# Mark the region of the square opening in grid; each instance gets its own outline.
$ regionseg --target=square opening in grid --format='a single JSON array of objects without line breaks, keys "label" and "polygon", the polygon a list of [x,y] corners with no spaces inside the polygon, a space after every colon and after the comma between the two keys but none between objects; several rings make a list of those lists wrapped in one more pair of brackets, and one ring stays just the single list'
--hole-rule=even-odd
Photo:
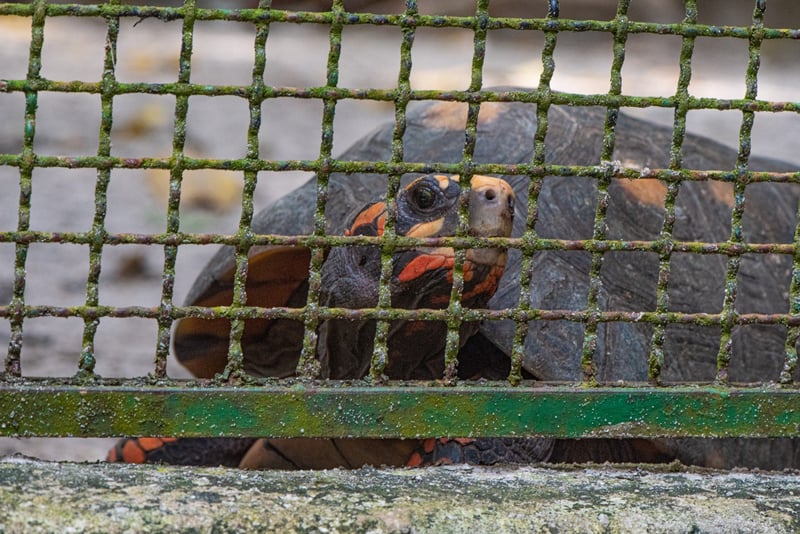
[{"label": "square opening in grid", "polygon": [[255,26],[250,23],[227,21],[195,21],[192,38],[191,79],[193,83],[226,85],[248,85],[252,82],[254,55]]},{"label": "square opening in grid", "polygon": [[542,70],[541,54],[544,41],[544,32],[529,30],[492,30],[487,33],[486,52],[483,69],[483,75],[484,87],[499,85],[507,85],[537,88]]},{"label": "square opening in grid", "polygon": [[474,43],[474,31],[457,28],[448,28],[422,27],[416,29],[414,42],[411,52],[413,66],[410,77],[411,88],[417,90],[433,89],[444,90],[466,90],[470,85]]},{"label": "square opening in grid", "polygon": [[14,273],[14,268],[16,245],[13,243],[0,242],[0,306],[7,305],[11,300],[13,295]]},{"label": "square opening in grid", "polygon": [[576,240],[591,239],[594,234],[595,209],[597,204],[597,184],[593,179],[556,176],[547,176],[544,180],[540,193],[538,205],[539,211],[535,226],[538,237],[542,238]]},{"label": "square opening in grid", "polygon": [[304,87],[324,86],[327,79],[327,63],[330,44],[330,26],[325,24],[305,23],[300,24],[272,23],[269,27],[269,34],[266,45],[266,69],[264,75],[265,84],[273,86]]},{"label": "square opening in grid", "polygon": [[[548,127],[545,139],[546,152],[545,163],[557,165],[601,165],[602,142],[608,109],[597,106],[567,106],[555,105],[548,108]],[[618,136],[624,135],[619,128],[615,131]],[[580,122],[581,128],[574,128],[573,124]]]},{"label": "square opening in grid", "polygon": [[60,317],[45,316],[25,319],[23,325],[22,348],[20,359],[22,376],[27,377],[72,377],[79,371],[79,363],[82,346],[82,337],[84,329],[84,321],[78,317]]},{"label": "square opening in grid", "polygon": [[785,112],[765,113],[756,113],[751,134],[751,156],[749,162],[749,170],[755,171],[790,172],[796,172],[800,167],[800,155],[798,149],[797,141],[800,137],[800,115],[794,112]]},{"label": "square opening in grid", "polygon": [[678,83],[679,71],[679,60],[681,48],[681,38],[677,36],[642,33],[642,34],[628,34],[625,45],[625,60],[622,70],[622,92],[626,95],[649,96],[671,96],[675,94]]},{"label": "square opening in grid", "polygon": [[[610,200],[607,211],[607,238],[612,239],[635,240],[654,240],[658,239],[664,226],[666,197],[668,192],[667,184],[663,181],[649,178],[639,179],[612,179],[609,189]],[[625,168],[636,168],[639,164],[632,161],[621,162]]]},{"label": "square opening in grid", "polygon": [[248,126],[250,122],[248,103],[245,99],[230,96],[216,97],[193,96],[189,98],[186,122],[186,142],[185,153],[193,157],[212,159],[232,159],[241,158],[246,155]]},{"label": "square opening in grid", "polygon": [[101,107],[100,96],[95,94],[39,92],[37,96],[38,110],[36,116],[36,130],[33,149],[40,155],[96,155],[98,148],[98,141],[101,118]]},{"label": "square opening in grid", "polygon": [[31,19],[27,17],[15,16],[0,16],[0,79],[6,80],[19,79],[24,79],[28,70],[28,63],[31,38]]},{"label": "square opening in grid", "polygon": [[[329,189],[329,195],[325,206],[326,232],[333,235],[342,235],[344,230],[356,215],[369,203],[380,199],[388,192],[388,176],[381,174],[359,173],[355,179],[362,180],[369,185],[369,189],[365,190],[361,187],[348,187],[347,185],[352,175],[346,174],[332,174],[332,180],[338,183],[339,187]],[[312,227],[310,218],[302,221],[305,230],[310,233]],[[415,177],[419,175],[405,175],[401,183],[401,188],[411,181],[410,176]],[[310,215],[314,211],[308,210],[306,214]],[[313,197],[312,202],[316,202],[316,197]]]},{"label": "square opening in grid", "polygon": [[191,305],[186,300],[190,290],[199,276],[205,269],[215,255],[222,247],[218,245],[205,245],[179,244],[174,266],[175,272],[174,282],[173,301],[173,305]]},{"label": "square opening in grid", "polygon": [[355,25],[344,27],[342,31],[341,56],[339,64],[339,74],[338,83],[339,87],[358,88],[392,89],[397,85],[400,62],[401,32],[399,28],[391,26]]},{"label": "square opening in grid", "polygon": [[241,210],[242,200],[243,176],[242,172],[235,172],[212,169],[201,169],[190,171],[184,171],[181,187],[180,213],[181,217],[181,230],[191,232],[233,233],[237,232]]},{"label": "square opening in grid", "polygon": [[89,269],[89,247],[85,245],[78,245],[67,243],[33,243],[29,245],[26,264],[25,304],[34,305],[65,306],[80,306],[86,303],[87,280]]},{"label": "square opening in grid", "polygon": [[3,119],[0,123],[0,154],[17,154],[21,152],[23,147],[24,132],[25,98],[23,93],[0,93],[0,115]]},{"label": "square opening in grid", "polygon": [[68,81],[78,80],[89,82],[96,82],[102,79],[108,27],[104,19],[88,17],[52,17],[46,19],[44,27],[44,42],[42,48],[42,64],[41,75],[49,80]]},{"label": "square opening in grid", "polygon": [[551,89],[572,93],[595,93],[600,94],[609,92],[609,80],[613,58],[613,34],[605,32],[592,32],[578,33],[564,32],[558,34],[558,42],[555,48],[553,56],[555,63],[555,68],[550,85]]},{"label": "square opening in grid", "polygon": [[123,378],[142,377],[154,372],[154,366],[153,357],[157,343],[157,337],[158,325],[156,320],[136,317],[105,317],[100,320],[95,337],[94,349],[96,362],[95,373],[107,378]]},{"label": "square opening in grid", "polygon": [[260,150],[260,158],[270,160],[313,160],[319,158],[320,152],[323,104],[321,100],[293,98],[276,98],[264,100],[261,107],[262,112],[261,127],[259,132]]},{"label": "square opening in grid", "polygon": [[[758,82],[758,98],[767,101],[783,102],[800,101],[800,42],[796,39],[774,39],[762,41]],[[781,25],[785,25],[785,21],[781,21]]]},{"label": "square opening in grid", "polygon": [[668,285],[669,311],[689,313],[720,313],[722,309],[726,277],[727,256],[715,254],[684,253],[680,252],[671,254],[670,261],[670,272]]},{"label": "square opening in grid", "polygon": [[[182,20],[165,21],[154,18],[137,19],[133,18],[122,18],[120,22],[120,27],[117,46],[116,67],[115,73],[117,81],[125,83],[145,82],[150,83],[166,83],[175,82],[178,78],[181,44]],[[199,44],[195,40],[193,54]],[[196,72],[193,68],[192,81]]]},{"label": "square opening in grid", "polygon": [[54,232],[86,232],[91,230],[95,211],[95,191],[97,170],[91,169],[35,168],[32,177],[32,189],[30,213],[30,228],[34,230]]},{"label": "square opening in grid", "polygon": [[663,349],[664,353],[664,359],[661,375],[661,380],[664,384],[687,383],[706,383],[713,382],[717,374],[717,357],[719,352],[721,335],[720,327],[694,324],[667,324],[665,328]]},{"label": "square opening in grid", "polygon": [[[785,326],[778,324],[746,324],[736,326],[732,333],[733,352],[730,363],[729,378],[733,383],[743,383],[748,384],[761,383],[774,384],[778,382],[785,363],[787,330]],[[799,376],[795,371],[794,376]]]},{"label": "square opening in grid", "polygon": [[154,169],[113,169],[107,193],[107,211],[105,223],[106,230],[111,233],[140,233],[145,234],[163,232],[167,226],[166,217],[168,201],[170,174],[168,170]]},{"label": "square opening in grid", "polygon": [[0,166],[0,232],[5,231],[13,231],[18,228],[19,220],[19,212],[20,190],[19,186],[20,180],[19,169],[15,167]]},{"label": "square opening in grid", "polygon": [[743,239],[747,242],[754,243],[780,243],[793,244],[797,226],[797,210],[800,197],[800,185],[789,183],[763,183],[750,183],[745,189],[744,212],[742,218]]},{"label": "square opening in grid", "polygon": [[598,349],[595,354],[594,361],[597,371],[596,377],[599,382],[618,386],[620,381],[627,382],[644,382],[648,377],[648,370],[650,347],[650,342],[652,338],[653,325],[644,323],[620,322],[613,321],[604,323],[598,326],[598,332],[600,339]]},{"label": "square opening in grid", "polygon": [[684,168],[696,170],[731,170],[735,168],[739,146],[739,135],[742,122],[742,112],[733,110],[723,111],[708,109],[691,110],[686,117],[686,131],[702,137],[686,136],[682,145],[683,163]]},{"label": "square opening in grid", "polygon": [[611,251],[603,254],[603,260],[600,272],[602,283],[603,298],[602,309],[610,311],[639,312],[655,311],[656,306],[656,291],[659,268],[659,258],[657,253],[638,251]]},{"label": "square opening in grid", "polygon": [[[621,108],[617,124],[617,133],[614,158],[619,159],[621,164],[628,167],[648,167],[652,169],[668,166],[673,136],[675,109],[670,107],[647,106],[642,108],[628,107]],[[635,147],[641,148],[633,153],[637,156],[633,157],[626,155],[628,143]],[[630,119],[646,121],[647,124],[636,123]],[[626,131],[629,127],[634,130],[630,136]],[[647,155],[645,160],[643,153]]]},{"label": "square opening in grid", "polygon": [[733,186],[730,182],[715,180],[705,181],[685,181],[681,183],[675,203],[675,220],[673,230],[673,235],[676,240],[716,243],[728,240],[731,235],[731,218],[734,205]]},{"label": "square opening in grid", "polygon": [[255,213],[257,213],[280,198],[304,184],[313,176],[312,173],[305,171],[263,171],[258,174],[258,184],[254,196]]},{"label": "square opening in grid", "polygon": [[554,251],[547,250],[533,252],[530,291],[531,296],[529,303],[531,307],[549,310],[561,310],[580,311],[586,309],[589,289],[589,272],[591,264],[591,253],[583,251]]},{"label": "square opening in grid", "polygon": [[[343,153],[357,141],[377,128],[389,126],[394,123],[394,103],[390,101],[378,101],[345,99],[337,101],[334,121],[333,154],[337,156]],[[388,161],[390,155],[383,159]]]},{"label": "square opening in grid", "polygon": [[159,306],[162,294],[162,272],[164,261],[163,247],[156,245],[126,245],[104,246],[102,253],[102,268],[99,281],[99,297],[101,305],[114,306]]},{"label": "square opening in grid", "polygon": [[166,158],[172,155],[173,145],[175,97],[171,96],[130,94],[114,97],[114,120],[111,133],[112,146],[111,155],[123,157],[157,157]]},{"label": "square opening in grid", "polygon": [[789,312],[789,295],[792,272],[792,259],[791,255],[769,254],[743,254],[737,276],[736,297],[735,308],[738,313],[785,314]]},{"label": "square opening in grid", "polygon": [[528,331],[525,342],[524,368],[533,375],[535,379],[543,381],[580,381],[582,376],[581,355],[585,333],[585,323],[562,320],[541,320],[528,322]]},{"label": "square opening in grid", "polygon": [[705,97],[719,99],[736,99],[745,97],[745,77],[748,61],[748,41],[744,39],[716,37],[697,37],[691,61],[692,72],[691,81],[688,88],[689,94],[695,97]]}]

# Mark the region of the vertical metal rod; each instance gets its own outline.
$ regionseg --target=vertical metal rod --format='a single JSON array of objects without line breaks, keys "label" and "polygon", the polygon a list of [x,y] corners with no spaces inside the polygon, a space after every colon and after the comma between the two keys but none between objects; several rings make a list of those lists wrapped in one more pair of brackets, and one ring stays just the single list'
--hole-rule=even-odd
[{"label": "vertical metal rod", "polygon": [[[417,0],[407,0],[401,27],[400,63],[395,100],[395,122],[392,136],[391,163],[402,163],[404,158],[403,138],[406,128],[406,114],[411,90],[410,79],[412,68],[412,48],[416,33],[416,20],[418,13]],[[391,294],[390,285],[393,272],[393,259],[395,231],[395,199],[400,187],[401,173],[392,172],[388,176],[386,203],[387,213],[382,240],[384,244],[381,249],[381,270],[378,285],[378,297],[377,308],[382,309],[391,308]],[[375,384],[386,383],[385,369],[389,362],[389,352],[388,341],[391,322],[387,320],[377,320],[376,325],[372,358],[370,363],[369,378]]]},{"label": "vertical metal rod", "polygon": [[[15,249],[14,276],[11,301],[9,305],[10,331],[8,350],[5,360],[4,373],[12,377],[21,377],[21,355],[23,344],[23,325],[25,314],[26,263],[29,247],[28,243],[17,242]],[[34,90],[25,90],[25,104],[22,160],[20,166],[20,189],[17,232],[27,232],[30,228],[30,218],[32,187],[32,175],[36,165],[36,155],[34,151],[34,141],[36,125],[36,112],[38,104],[38,93]],[[32,25],[27,77],[28,84],[34,85],[40,78],[42,49],[44,42],[44,28],[47,3],[43,0],[35,0],[33,7]]]},{"label": "vertical metal rod", "polygon": [[[91,308],[99,306],[99,280],[101,272],[102,254],[106,234],[105,221],[107,209],[107,193],[111,177],[111,168],[98,169],[95,190],[94,206],[95,213],[90,234],[92,241],[89,248],[89,267],[87,285],[86,306]],[[111,152],[111,133],[113,121],[113,100],[116,89],[115,69],[116,65],[117,43],[119,32],[119,17],[110,16],[106,18],[108,27],[105,45],[105,53],[102,80],[101,107],[101,122],[99,131],[98,156],[107,158]],[[84,329],[81,354],[79,362],[79,376],[93,377],[96,360],[95,349],[95,337],[100,321],[97,317],[92,318],[86,317]],[[118,3],[114,0],[112,4]]]},{"label": "vertical metal rod", "polygon": [[[600,312],[600,296],[602,289],[601,275],[603,260],[603,251],[592,252],[587,299],[587,308],[588,316],[585,324],[584,339],[582,350],[582,369],[584,384],[596,384],[596,366],[595,359],[598,348],[598,323],[595,315]],[[607,237],[607,211],[610,199],[608,190],[616,170],[615,165],[612,163],[616,138],[616,125],[619,113],[619,106],[607,106],[601,154],[601,163],[607,167],[607,174],[597,179],[597,202],[594,223],[593,240],[604,241]],[[621,71],[624,61],[627,32],[627,13],[630,0],[619,0],[615,21],[613,56],[610,78],[609,96],[617,96],[621,95],[622,83]]]},{"label": "vertical metal rod", "polygon": [[[690,98],[688,90],[692,75],[691,63],[695,42],[695,36],[683,36],[679,62],[679,74],[675,97],[677,104],[674,114],[673,136],[670,148],[670,170],[681,171],[683,164],[682,148],[686,131],[686,119],[689,108],[688,103]],[[659,238],[663,246],[659,254],[659,268],[656,291],[656,312],[665,313],[669,311],[669,287],[671,260],[674,247],[673,234],[676,215],[676,201],[681,185],[681,181],[669,181],[665,198],[665,213]],[[666,322],[654,323],[648,365],[648,379],[653,383],[660,383],[662,370],[664,365],[664,345],[666,337]],[[694,1],[688,1],[685,6],[684,24],[695,24],[697,19],[697,10]]]},{"label": "vertical metal rod", "polygon": [[[308,378],[318,378],[321,372],[321,365],[316,357],[319,320],[318,312],[321,288],[322,268],[325,255],[325,247],[312,247],[309,271],[309,286],[304,324],[305,330],[302,350],[297,369],[299,375]],[[317,174],[317,197],[314,218],[314,236],[322,236],[326,235],[326,224],[325,209],[328,199],[328,185],[331,173],[330,167],[333,143],[335,110],[337,101],[335,97],[324,97],[323,101],[322,132]],[[326,87],[333,88],[338,86],[339,63],[341,52],[341,39],[346,11],[342,0],[334,0],[331,8],[332,18],[329,36],[329,50],[327,64]]]},{"label": "vertical metal rod", "polygon": [[[189,104],[189,94],[176,95],[168,201],[167,206],[167,221],[166,232],[179,239],[180,225],[180,201],[184,167],[186,135],[186,126]],[[159,315],[155,359],[156,363],[155,378],[161,378],[162,368],[165,376],[166,372],[165,364],[170,348],[174,291],[175,269],[179,245],[167,243],[164,247],[164,264],[162,272],[162,292],[159,307]],[[183,18],[181,49],[179,59],[178,84],[188,86],[191,82],[191,59],[193,48],[193,36],[196,11],[196,0],[186,0],[182,8]]]},{"label": "vertical metal rod", "polygon": [[[729,383],[729,368],[733,350],[733,331],[736,325],[738,313],[735,307],[737,290],[737,280],[742,258],[738,255],[728,257],[722,312],[721,337],[719,351],[717,357],[717,371],[716,382],[722,384]],[[751,136],[755,115],[753,111],[743,110],[739,136],[739,147],[736,165],[736,179],[734,183],[734,204],[731,214],[731,243],[740,243],[744,242],[742,222],[745,204],[745,192],[749,179],[749,161],[751,146]],[[745,81],[745,99],[753,101],[757,98],[757,81],[760,62],[760,49],[763,38],[763,17],[766,5],[758,2],[754,9],[749,38],[749,58]]]}]

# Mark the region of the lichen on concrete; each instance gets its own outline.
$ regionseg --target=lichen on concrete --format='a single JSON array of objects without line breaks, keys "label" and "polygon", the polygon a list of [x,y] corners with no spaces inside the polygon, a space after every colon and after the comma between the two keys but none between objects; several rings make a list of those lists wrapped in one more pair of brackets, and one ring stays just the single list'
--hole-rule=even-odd
[{"label": "lichen on concrete", "polygon": [[0,464],[0,532],[150,532],[173,531],[210,532],[450,532],[454,531],[535,532],[642,532],[792,532],[800,529],[800,476],[789,474],[697,472],[599,466],[584,468],[526,466],[515,468],[444,467],[425,469],[374,469],[289,472],[106,464],[52,463],[22,458],[5,458]]}]

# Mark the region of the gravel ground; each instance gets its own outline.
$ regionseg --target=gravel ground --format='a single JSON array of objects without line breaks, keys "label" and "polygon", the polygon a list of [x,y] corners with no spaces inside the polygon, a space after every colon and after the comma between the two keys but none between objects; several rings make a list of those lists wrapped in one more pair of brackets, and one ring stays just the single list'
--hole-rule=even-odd
[{"label": "gravel ground", "polygon": [[[97,95],[40,93],[34,149],[42,155],[96,155],[101,105]],[[45,231],[86,231],[92,226],[95,174],[92,170],[35,169],[30,228]],[[176,79],[182,22],[122,19],[116,73],[119,81],[169,82]],[[98,81],[101,77],[106,26],[102,20],[66,17],[47,19],[41,76],[54,80]],[[242,23],[198,22],[194,38],[192,82],[214,84],[248,84],[252,74],[254,27]],[[166,156],[171,153],[174,97],[129,95],[114,98],[113,155],[130,157]],[[329,29],[310,25],[273,24],[268,38],[266,83],[298,87],[324,84]],[[108,232],[162,232],[166,224],[167,173],[116,169],[111,176],[106,224]],[[27,261],[27,304],[78,305],[86,302],[87,248],[76,245],[32,244]],[[248,121],[246,101],[233,97],[191,97],[188,120],[186,153],[196,157],[237,158],[244,154]],[[104,249],[100,291],[102,305],[158,305],[163,255],[158,247],[128,245]],[[414,40],[412,87],[423,89],[463,89],[469,84],[473,34],[465,29],[422,29]],[[339,86],[391,88],[397,83],[400,31],[390,27],[345,27]],[[194,232],[233,232],[238,224],[241,178],[236,172],[210,171],[186,173],[181,210],[183,230]],[[282,99],[264,104],[260,157],[271,159],[315,158],[318,152],[322,105],[315,101]],[[22,363],[25,376],[70,376],[76,372],[83,328],[78,319],[39,318],[25,321]],[[97,373],[109,377],[140,377],[151,371],[156,335],[155,321],[103,319],[96,338]],[[553,88],[564,91],[594,93],[607,92],[612,55],[611,35],[566,33],[559,35]],[[654,96],[675,94],[681,39],[672,36],[630,35],[623,72],[624,94]],[[746,41],[697,38],[691,95],[742,98],[748,54]],[[496,30],[488,39],[484,84],[538,85],[542,35]],[[765,42],[759,82],[760,99],[800,101],[799,42]],[[799,162],[800,118],[796,114],[761,114],[756,118],[751,153]],[[113,440],[0,439],[0,455],[19,452],[47,459],[93,460],[102,457]],[[378,125],[393,119],[393,106],[381,103],[342,100],[336,107],[334,155]],[[30,20],[16,17],[0,17],[0,80],[25,78],[30,40]],[[736,147],[741,114],[734,111],[693,111],[688,116],[688,129]],[[0,93],[0,153],[20,153],[22,145],[24,98],[20,93]],[[182,303],[190,285],[213,251],[209,246],[185,246],[178,255],[175,300]],[[16,229],[19,176],[16,168],[0,166],[0,231]],[[308,172],[261,173],[255,199],[259,210],[309,177]],[[9,301],[12,285],[14,245],[0,243],[0,303]],[[582,18],[581,5],[592,16],[613,17],[603,2],[584,2],[562,2],[562,17]],[[660,21],[674,20],[675,13],[654,2],[632,3],[640,10],[630,15]],[[772,3],[767,25],[799,27],[800,17],[779,17],[781,5]],[[670,109],[632,110],[635,114],[665,124],[673,123]],[[722,10],[720,23],[748,24],[748,11]],[[171,359],[168,373],[177,379],[189,375]],[[0,346],[7,346],[9,323],[0,319]]]}]

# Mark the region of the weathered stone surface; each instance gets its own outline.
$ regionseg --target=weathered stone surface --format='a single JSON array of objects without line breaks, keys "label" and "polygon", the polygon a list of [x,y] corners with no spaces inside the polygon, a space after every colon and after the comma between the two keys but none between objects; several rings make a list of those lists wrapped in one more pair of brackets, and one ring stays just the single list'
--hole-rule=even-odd
[{"label": "weathered stone surface", "polygon": [[288,472],[103,464],[51,463],[18,458],[0,459],[0,532],[148,532],[177,531],[208,532],[465,532],[629,532],[793,532],[800,529],[800,476],[793,474],[734,473],[599,467],[577,469],[568,467],[381,469]]}]

